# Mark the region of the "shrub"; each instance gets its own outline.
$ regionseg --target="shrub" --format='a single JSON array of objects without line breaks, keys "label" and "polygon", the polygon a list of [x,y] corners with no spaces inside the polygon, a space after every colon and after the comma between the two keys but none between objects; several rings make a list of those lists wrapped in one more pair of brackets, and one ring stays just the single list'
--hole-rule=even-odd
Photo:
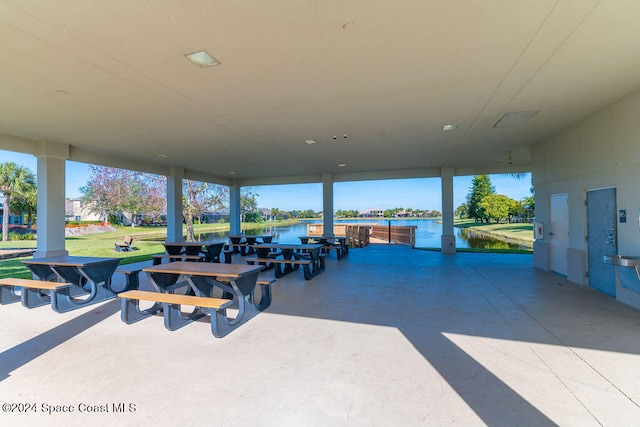
[{"label": "shrub", "polygon": [[8,240],[12,241],[25,240],[36,240],[36,235],[32,233],[23,233],[9,232],[8,235]]}]

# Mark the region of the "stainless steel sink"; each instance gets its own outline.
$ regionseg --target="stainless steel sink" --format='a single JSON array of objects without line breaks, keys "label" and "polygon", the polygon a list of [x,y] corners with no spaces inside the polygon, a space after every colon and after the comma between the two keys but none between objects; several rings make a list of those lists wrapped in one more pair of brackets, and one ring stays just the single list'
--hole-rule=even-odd
[{"label": "stainless steel sink", "polygon": [[604,255],[603,259],[604,263],[609,264],[626,267],[636,267],[640,266],[640,257],[636,256],[611,255]]}]

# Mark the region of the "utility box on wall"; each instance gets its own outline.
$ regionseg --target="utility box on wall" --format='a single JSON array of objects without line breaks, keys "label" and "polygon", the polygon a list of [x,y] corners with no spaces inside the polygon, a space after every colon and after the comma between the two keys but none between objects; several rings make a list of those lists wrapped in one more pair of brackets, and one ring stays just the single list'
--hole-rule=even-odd
[{"label": "utility box on wall", "polygon": [[538,240],[544,239],[544,224],[542,223],[537,222],[535,223],[534,224],[534,237],[537,241]]}]

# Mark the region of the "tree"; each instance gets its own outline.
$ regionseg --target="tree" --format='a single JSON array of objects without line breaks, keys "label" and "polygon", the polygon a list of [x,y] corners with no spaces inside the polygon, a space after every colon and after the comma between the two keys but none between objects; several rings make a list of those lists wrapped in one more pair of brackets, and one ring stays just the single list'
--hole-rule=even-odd
[{"label": "tree", "polygon": [[464,203],[457,207],[454,213],[456,215],[461,219],[465,218],[467,214],[468,210],[468,208],[466,204]]},{"label": "tree", "polygon": [[270,215],[273,220],[278,220],[282,219],[282,216],[286,213],[277,208],[272,208],[270,211]]},{"label": "tree", "polygon": [[258,210],[257,199],[258,194],[254,187],[241,187],[240,202],[241,218],[246,222],[260,222],[263,220],[262,216]]},{"label": "tree", "polygon": [[216,210],[224,206],[228,194],[227,187],[215,184],[185,179],[183,182],[183,216],[186,226],[186,241],[195,241],[194,219],[199,219],[206,212],[212,210]]},{"label": "tree", "polygon": [[474,218],[476,221],[486,219],[488,218],[483,211],[480,203],[484,197],[495,193],[495,188],[491,185],[491,181],[489,175],[477,175],[473,177],[472,184],[466,199],[467,201],[467,214],[469,218]]},{"label": "tree", "polygon": [[129,219],[132,227],[136,225],[136,218],[137,214],[162,210],[166,211],[166,186],[164,177],[133,171],[109,167],[91,165],[89,169],[91,176],[85,187],[79,189],[83,194],[81,201],[89,210],[107,219],[109,215],[116,215],[121,213]]},{"label": "tree", "polygon": [[510,212],[517,202],[510,198],[504,195],[494,194],[489,194],[482,199],[478,206],[483,212],[487,219],[494,219],[498,221],[508,218]]},{"label": "tree", "polygon": [[33,216],[37,210],[37,188],[35,182],[35,176],[34,181],[31,185],[26,185],[24,189],[18,193],[15,193],[11,198],[11,204],[10,209],[16,212],[27,212],[27,229],[30,230],[33,222]]},{"label": "tree", "polygon": [[4,196],[3,211],[2,234],[2,241],[8,241],[8,222],[10,213],[11,199],[12,194],[18,194],[24,191],[31,187],[35,187],[36,180],[34,174],[26,168],[13,162],[8,162],[0,164],[0,190]]}]

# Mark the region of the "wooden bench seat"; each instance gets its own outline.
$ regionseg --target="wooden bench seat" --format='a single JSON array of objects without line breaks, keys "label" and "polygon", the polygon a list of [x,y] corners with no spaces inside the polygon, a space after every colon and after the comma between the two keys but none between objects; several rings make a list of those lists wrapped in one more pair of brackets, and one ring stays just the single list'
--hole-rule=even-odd
[{"label": "wooden bench seat", "polygon": [[[21,301],[23,306],[28,308],[32,308],[50,304],[51,300],[50,296],[42,295],[41,290],[47,290],[53,292],[68,292],[72,285],[69,283],[64,283],[38,280],[13,278],[4,278],[0,280],[0,304],[6,304]],[[16,288],[21,288],[21,295],[15,294]]]},{"label": "wooden bench seat", "polygon": [[[253,295],[249,297],[251,313],[245,312],[242,319],[229,320],[225,309],[234,304],[234,300],[226,298],[217,298],[188,295],[132,290],[117,294],[121,300],[121,318],[123,322],[130,324],[157,313],[162,309],[165,327],[171,332],[208,314],[210,318],[212,334],[216,337],[223,337],[244,323],[256,314],[269,306],[271,301],[271,292],[270,285],[274,283],[276,279],[260,278],[256,283],[261,286],[262,299],[257,306],[253,306]],[[152,307],[144,310],[140,310],[140,301],[149,301],[154,303]],[[191,313],[186,314],[181,311],[182,305],[196,307]]]},{"label": "wooden bench seat", "polygon": [[117,294],[119,298],[131,299],[179,305],[186,305],[207,308],[216,309],[216,310],[224,308],[230,305],[231,301],[227,299],[204,297],[167,293],[154,292],[150,291],[131,290]]},{"label": "wooden bench seat", "polygon": [[256,262],[261,263],[274,263],[281,264],[302,265],[307,265],[313,262],[310,260],[281,259],[273,258],[262,258],[246,257],[245,260],[248,264],[255,264]]},{"label": "wooden bench seat", "polygon": [[[117,294],[121,301],[121,320],[127,324],[131,324],[157,313],[162,309],[166,329],[174,331],[205,316],[208,312],[211,318],[212,332],[217,331],[217,324],[221,318],[226,319],[226,308],[233,304],[233,300],[218,298],[201,297],[190,295],[133,290]],[[154,302],[153,306],[145,310],[140,310],[140,301],[147,301]],[[180,310],[182,305],[195,307],[191,313],[185,314]]]},{"label": "wooden bench seat", "polygon": [[204,256],[200,255],[186,255],[182,254],[172,255],[163,254],[165,255],[155,254],[157,255],[152,255],[153,265],[157,265],[161,263],[163,259],[168,259],[169,261],[178,260],[196,261],[200,261],[204,260]]},{"label": "wooden bench seat", "polygon": [[[257,286],[258,285],[264,286],[271,285],[276,282],[276,278],[259,278],[256,282]],[[227,282],[228,284],[229,280],[226,278],[216,278],[217,281],[222,282]]]}]

